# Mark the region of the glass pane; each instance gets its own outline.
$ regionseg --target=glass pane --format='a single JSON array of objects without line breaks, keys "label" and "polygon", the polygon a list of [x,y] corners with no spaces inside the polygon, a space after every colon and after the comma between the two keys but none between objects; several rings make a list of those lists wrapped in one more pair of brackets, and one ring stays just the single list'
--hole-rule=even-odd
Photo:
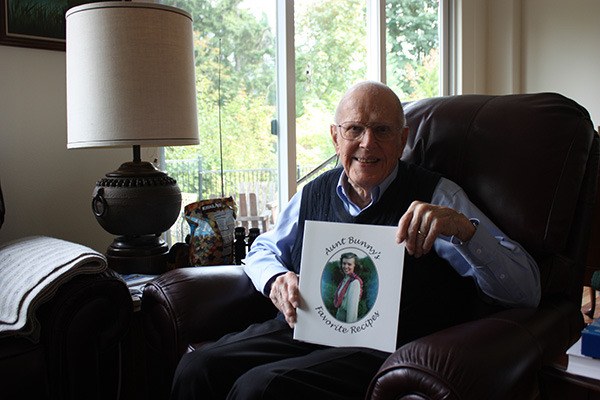
[{"label": "glass pane", "polygon": [[354,83],[365,79],[367,67],[366,30],[366,2],[362,0],[305,0],[295,2],[296,85],[297,147],[298,179],[304,177],[324,162],[331,159],[323,168],[299,183],[299,187],[322,172],[335,166],[335,152],[330,138],[329,127],[332,122],[337,103],[347,88]]},{"label": "glass pane", "polygon": [[414,100],[439,95],[440,51],[439,28],[439,0],[387,0],[386,5],[387,44],[386,49],[386,71],[388,84],[395,91],[402,101]]},{"label": "glass pane", "polygon": [[[190,12],[194,21],[198,115],[200,144],[196,146],[167,147],[164,152],[164,167],[171,177],[176,179],[183,195],[183,206],[199,199],[233,196],[241,211],[240,194],[256,193],[256,213],[264,216],[270,213],[269,207],[277,202],[277,137],[271,133],[271,121],[276,118],[275,19],[275,2],[262,0],[163,0],[162,3],[175,6]],[[181,219],[171,228],[170,242],[183,241],[189,230],[188,223]],[[268,227],[271,221],[267,216],[264,224]],[[256,220],[255,225],[263,230],[262,225]]]}]

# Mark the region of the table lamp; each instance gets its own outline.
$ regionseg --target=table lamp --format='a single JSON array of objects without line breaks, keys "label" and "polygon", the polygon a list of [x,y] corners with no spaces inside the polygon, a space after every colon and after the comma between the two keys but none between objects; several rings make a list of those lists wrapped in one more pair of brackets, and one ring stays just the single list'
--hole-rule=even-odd
[{"label": "table lamp", "polygon": [[181,208],[181,193],[175,181],[151,163],[141,161],[140,146],[169,146],[198,144],[198,136],[192,20],[189,14],[177,8],[158,4],[113,1],[86,4],[69,9],[66,14],[67,119],[68,149],[98,147],[133,147],[133,160],[124,164],[98,181],[93,192],[92,209],[101,226],[116,237],[107,250],[108,265],[119,273],[137,273],[158,274],[164,272],[168,247],[160,235],[176,222]]}]

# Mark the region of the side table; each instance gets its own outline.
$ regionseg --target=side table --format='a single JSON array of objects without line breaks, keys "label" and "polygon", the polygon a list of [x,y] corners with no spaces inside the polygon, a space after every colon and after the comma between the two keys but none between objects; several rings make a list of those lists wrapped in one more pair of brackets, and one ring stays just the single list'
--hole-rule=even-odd
[{"label": "side table", "polygon": [[565,370],[569,359],[565,353],[553,366],[543,368],[539,375],[542,399],[555,400],[562,400],[566,399],[573,400],[600,400],[600,377],[594,379],[570,373]]},{"label": "side table", "polygon": [[129,274],[122,276],[129,288],[133,303],[133,316],[129,331],[125,338],[122,353],[123,382],[122,387],[122,394],[121,398],[131,400],[145,400],[149,397],[148,392],[148,384],[146,370],[146,355],[142,316],[140,312],[143,286],[158,276],[158,275]]}]

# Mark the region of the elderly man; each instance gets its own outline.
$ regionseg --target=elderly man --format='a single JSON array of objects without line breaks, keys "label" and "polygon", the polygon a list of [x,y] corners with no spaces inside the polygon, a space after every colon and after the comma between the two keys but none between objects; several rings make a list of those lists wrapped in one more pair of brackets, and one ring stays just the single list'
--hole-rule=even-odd
[{"label": "elderly man", "polygon": [[365,348],[329,347],[296,341],[292,338],[300,296],[298,289],[298,278],[305,220],[312,220],[397,226],[396,241],[406,243],[406,251],[397,345],[455,324],[474,318],[499,307],[536,307],[540,297],[539,273],[535,262],[519,245],[508,238],[470,202],[460,187],[437,174],[399,160],[406,143],[408,134],[401,102],[391,89],[378,82],[362,82],[350,88],[339,103],[330,131],[335,148],[343,167],[323,174],[298,192],[281,213],[276,227],[256,240],[246,260],[245,270],[257,289],[269,297],[280,312],[277,319],[254,325],[242,332],[226,336],[214,344],[184,356],[177,369],[172,392],[172,399],[232,399],[293,398],[342,399],[363,398],[370,381],[390,353]]}]

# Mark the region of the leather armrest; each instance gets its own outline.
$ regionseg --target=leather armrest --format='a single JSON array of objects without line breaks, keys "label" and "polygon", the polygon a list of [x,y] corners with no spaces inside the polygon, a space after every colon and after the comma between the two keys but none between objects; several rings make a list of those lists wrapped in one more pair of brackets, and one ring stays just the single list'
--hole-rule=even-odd
[{"label": "leather armrest", "polygon": [[49,386],[48,371],[45,360],[46,358],[44,346],[39,343],[34,343],[24,337],[4,337],[0,342],[0,376],[2,376],[2,394],[3,398],[12,399],[24,398],[39,399],[50,398],[49,393]]},{"label": "leather armrest", "polygon": [[[133,306],[129,290],[121,278],[113,270],[107,270],[103,273],[78,275],[61,286],[53,298],[41,306],[37,313],[42,327],[40,341],[45,347],[50,390],[58,398],[84,398],[89,399],[116,398],[119,394],[121,378],[121,344],[129,329],[133,311]],[[30,384],[26,382],[21,382],[22,387]],[[95,388],[92,394],[89,388]]]},{"label": "leather armrest", "polygon": [[276,315],[276,310],[270,301],[256,290],[240,266],[230,266],[191,267],[172,270],[162,275],[144,287],[141,310],[144,322],[144,333],[147,349],[147,371],[152,398],[167,398],[175,369],[180,359],[189,349],[191,344],[215,340],[227,333],[241,330],[254,322],[263,321]]},{"label": "leather armrest", "polygon": [[483,319],[455,326],[418,339],[401,347],[388,358],[372,381],[367,398],[380,400],[385,399],[527,399],[534,398],[538,389],[536,375],[542,365],[549,363],[578,337],[578,332],[569,330],[568,326],[578,326],[577,322],[570,324],[565,321],[575,318],[578,313],[573,311],[573,305],[567,302],[558,302],[535,309],[517,309],[504,311]]},{"label": "leather armrest", "polygon": [[275,309],[269,300],[257,292],[241,266],[230,265],[226,266],[214,266],[181,268],[167,272],[145,286],[142,301],[146,339],[157,348],[164,348],[168,350],[173,346],[177,354],[183,354],[189,344],[216,339],[227,333],[244,328],[253,322],[262,321],[275,316]]}]

